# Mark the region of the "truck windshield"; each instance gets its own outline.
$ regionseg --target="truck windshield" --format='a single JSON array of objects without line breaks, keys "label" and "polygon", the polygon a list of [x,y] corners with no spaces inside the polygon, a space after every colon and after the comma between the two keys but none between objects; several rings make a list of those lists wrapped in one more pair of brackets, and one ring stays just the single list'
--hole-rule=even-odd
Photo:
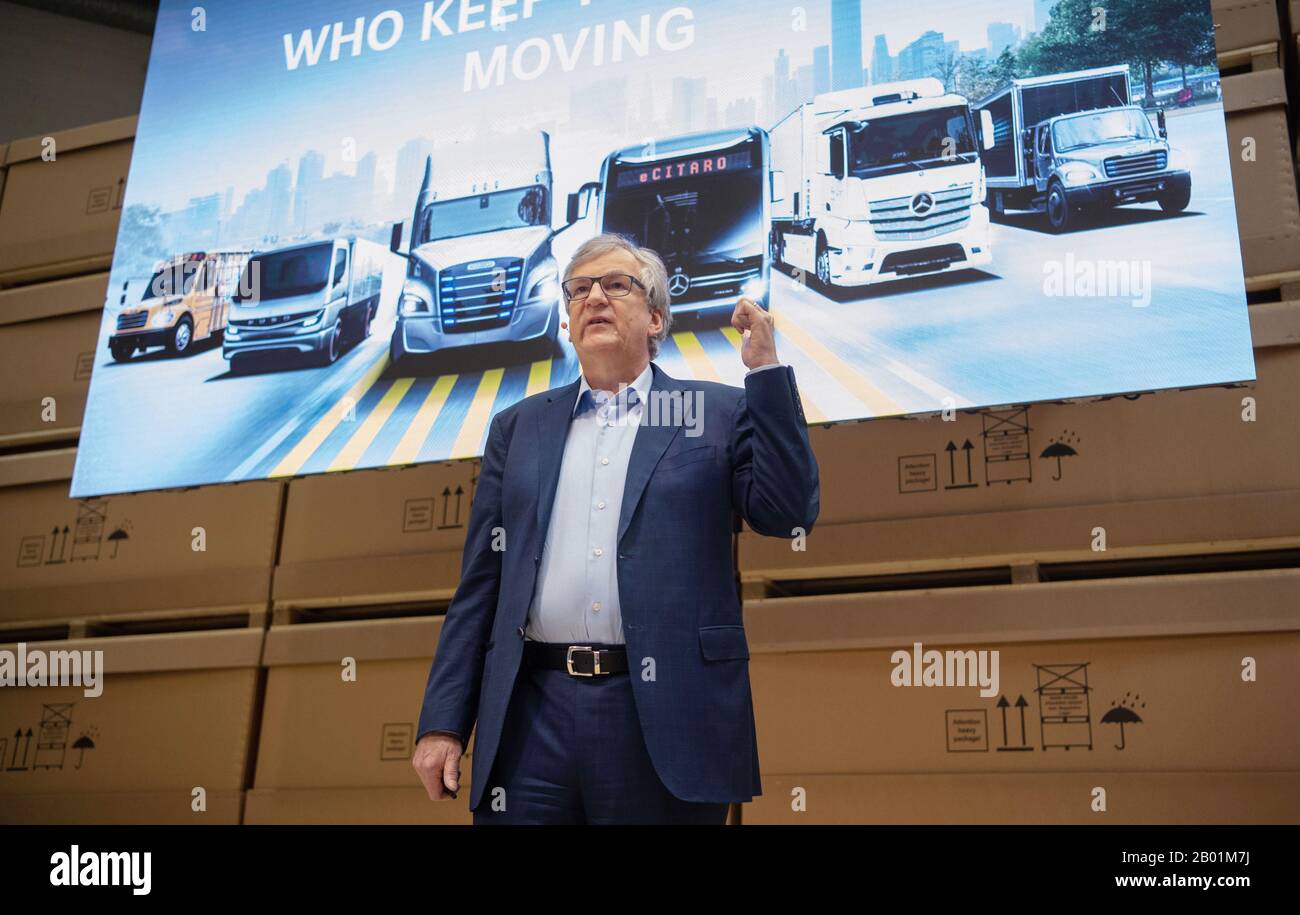
[{"label": "truck windshield", "polygon": [[1073,116],[1059,120],[1052,126],[1052,138],[1055,151],[1066,152],[1085,147],[1113,142],[1155,139],[1155,134],[1145,114],[1136,109],[1125,108]]},{"label": "truck windshield", "polygon": [[969,161],[978,154],[972,122],[968,110],[962,105],[860,121],[857,129],[849,132],[849,175],[862,178],[918,168],[932,168]]},{"label": "truck windshield", "polygon": [[325,242],[320,244],[254,256],[249,260],[234,296],[235,301],[257,301],[311,293],[323,289],[327,283],[333,243]]},{"label": "truck windshield", "polygon": [[526,187],[431,203],[425,209],[421,237],[417,244],[448,238],[481,234],[530,226],[549,226],[550,220],[546,189],[538,184]]},{"label": "truck windshield", "polygon": [[761,222],[764,187],[763,165],[758,144],[748,144],[728,150],[647,162],[610,164],[602,230],[626,235],[658,252],[671,270],[679,266],[687,272],[707,264],[735,264],[762,253],[766,234]]},{"label": "truck windshield", "polygon": [[146,288],[145,297],[169,297],[186,295],[192,290],[204,262],[203,260],[185,260],[168,264],[156,271]]}]

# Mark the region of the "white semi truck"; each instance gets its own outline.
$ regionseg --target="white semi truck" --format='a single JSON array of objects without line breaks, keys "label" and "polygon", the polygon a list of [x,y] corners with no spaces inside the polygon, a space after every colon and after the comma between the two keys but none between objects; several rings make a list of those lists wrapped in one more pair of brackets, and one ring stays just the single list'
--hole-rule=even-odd
[{"label": "white semi truck", "polygon": [[986,113],[976,122],[967,98],[949,92],[933,77],[824,93],[796,108],[769,131],[774,184],[777,188],[770,237],[772,260],[814,274],[823,287],[852,287],[979,266],[992,260],[981,151],[992,143],[992,126]]},{"label": "white semi truck", "polygon": [[396,364],[409,354],[427,354],[446,349],[516,341],[544,341],[552,353],[563,353],[558,331],[562,314],[558,266],[551,249],[553,193],[548,133],[538,131],[507,142],[474,143],[437,150],[427,159],[423,180],[415,202],[408,253],[399,251],[400,235],[395,232],[391,249],[409,259],[390,348],[390,361]]}]

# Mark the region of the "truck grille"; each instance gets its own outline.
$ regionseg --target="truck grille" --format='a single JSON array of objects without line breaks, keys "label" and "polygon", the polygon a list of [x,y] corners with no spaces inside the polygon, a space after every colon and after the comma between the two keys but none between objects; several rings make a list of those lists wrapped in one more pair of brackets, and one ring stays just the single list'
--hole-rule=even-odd
[{"label": "truck grille", "polygon": [[1104,168],[1106,176],[1110,178],[1119,178],[1150,173],[1166,169],[1167,156],[1164,150],[1136,155],[1119,157],[1112,157],[1104,160]]},{"label": "truck grille", "polygon": [[301,322],[306,318],[316,314],[316,310],[312,311],[280,315],[232,320],[228,322],[230,326],[240,330],[248,329],[253,330],[261,330],[280,327],[287,325]]},{"label": "truck grille", "polygon": [[703,269],[708,272],[690,273],[690,284],[688,289],[680,294],[671,296],[672,305],[686,304],[697,301],[740,294],[748,282],[761,277],[761,263],[753,266],[730,270],[713,267]]},{"label": "truck grille", "polygon": [[117,321],[117,330],[130,330],[142,328],[146,325],[148,318],[148,312],[144,311],[140,311],[132,313],[127,313],[119,314]]},{"label": "truck grille", "polygon": [[444,333],[471,332],[509,325],[521,292],[523,260],[518,258],[467,262],[440,271],[438,289],[439,310]]},{"label": "truck grille", "polygon": [[930,192],[924,192],[908,196],[871,201],[869,205],[869,218],[875,235],[883,241],[907,241],[931,238],[957,229],[969,222],[972,203],[972,185],[966,185]]}]

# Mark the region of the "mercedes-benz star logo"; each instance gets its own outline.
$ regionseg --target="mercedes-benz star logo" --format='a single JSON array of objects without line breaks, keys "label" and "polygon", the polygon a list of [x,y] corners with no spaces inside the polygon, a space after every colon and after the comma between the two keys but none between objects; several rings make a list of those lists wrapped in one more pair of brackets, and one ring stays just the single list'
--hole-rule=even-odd
[{"label": "mercedes-benz star logo", "polygon": [[911,200],[911,209],[917,216],[922,216],[930,212],[934,205],[934,201],[930,194],[923,192],[918,194]]},{"label": "mercedes-benz star logo", "polygon": [[668,290],[671,296],[679,296],[685,293],[690,287],[690,279],[688,275],[679,272],[670,276],[668,283]]}]

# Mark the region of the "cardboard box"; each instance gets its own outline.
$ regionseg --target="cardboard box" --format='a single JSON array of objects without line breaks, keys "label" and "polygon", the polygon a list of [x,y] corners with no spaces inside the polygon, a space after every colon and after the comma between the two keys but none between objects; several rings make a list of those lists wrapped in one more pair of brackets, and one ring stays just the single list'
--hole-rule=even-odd
[{"label": "cardboard box", "polygon": [[[273,626],[268,635],[264,660],[268,673],[255,780],[247,800],[245,823],[472,823],[468,802],[474,740],[472,734],[462,760],[459,798],[431,802],[411,763],[423,693],[441,627],[441,616]],[[355,681],[343,680],[343,658],[355,659]]]},{"label": "cardboard box", "polygon": [[179,491],[162,491],[79,500],[67,497],[76,448],[0,455],[0,550],[10,558],[0,568],[0,621],[92,620],[126,614],[134,617],[266,613],[277,539],[283,483],[263,481]]},{"label": "cardboard box", "polygon": [[1229,67],[1246,53],[1257,49],[1263,51],[1262,46],[1271,45],[1272,67],[1278,66],[1277,46],[1281,36],[1278,12],[1275,0],[1211,0],[1210,4],[1214,22],[1216,47],[1222,66]]},{"label": "cardboard box", "polygon": [[[1295,823],[1300,815],[1295,799],[1300,796],[1300,773],[1172,772],[1083,772],[1062,773],[953,775],[926,774],[764,775],[764,794],[741,807],[744,825],[883,824],[1238,824]],[[1093,793],[1098,786],[1106,790],[1106,811],[1093,811]],[[802,798],[803,810],[794,811],[795,798]]]},{"label": "cardboard box", "polygon": [[310,476],[289,482],[281,556],[275,573],[274,605],[278,613],[298,608],[449,600],[458,584],[465,533],[480,464],[477,460]]},{"label": "cardboard box", "polygon": [[[237,824],[253,751],[263,628],[235,629],[26,643],[24,651],[102,651],[104,675],[99,695],[86,696],[86,686],[16,686],[0,689],[0,748],[5,762],[0,771],[0,824],[101,823],[160,823]],[[207,811],[194,811],[194,788],[205,790]],[[19,651],[11,636],[0,632],[1,650]]]},{"label": "cardboard box", "polygon": [[0,287],[108,269],[111,262],[130,163],[137,118],[132,116],[11,142],[6,157],[7,176],[0,208]]},{"label": "cardboard box", "polygon": [[1232,173],[1242,254],[1248,290],[1275,288],[1300,283],[1300,215],[1291,145],[1288,133],[1285,82],[1282,70],[1272,69],[1227,76],[1221,80],[1229,143],[1228,148]]},{"label": "cardboard box", "polygon": [[[1300,690],[1300,568],[1174,575],[747,601],[745,611],[761,770],[766,774],[1161,772],[1287,772],[1300,776],[1300,729],[1295,728],[1295,697]],[[966,657],[984,667],[932,667],[932,659],[947,664],[947,651],[984,652]],[[1253,659],[1256,681],[1244,681],[1245,658]],[[1292,812],[1300,816],[1300,796],[1292,797]],[[942,686],[927,679],[932,673],[945,675]]]},{"label": "cardboard box", "polygon": [[[0,446],[43,444],[77,438],[83,418],[88,387],[96,357],[108,274],[102,273],[0,290],[0,364],[5,367],[6,386],[0,392]],[[52,409],[53,421],[47,421]]]},{"label": "cardboard box", "polygon": [[[955,413],[955,420],[887,418],[809,430],[819,464],[823,497],[820,516],[802,551],[791,549],[798,543],[743,532],[740,545],[742,577],[752,580],[843,575],[1054,560],[1085,561],[1175,552],[1191,544],[1211,551],[1285,545],[1300,535],[1300,463],[1295,456],[1296,431],[1300,424],[1300,347],[1263,345],[1300,335],[1300,304],[1275,302],[1257,324],[1265,335],[1254,351],[1258,379],[1252,387],[1218,387],[1109,398],[1087,403],[1053,403]],[[1106,530],[1106,552],[1094,550],[1095,527]]]}]

